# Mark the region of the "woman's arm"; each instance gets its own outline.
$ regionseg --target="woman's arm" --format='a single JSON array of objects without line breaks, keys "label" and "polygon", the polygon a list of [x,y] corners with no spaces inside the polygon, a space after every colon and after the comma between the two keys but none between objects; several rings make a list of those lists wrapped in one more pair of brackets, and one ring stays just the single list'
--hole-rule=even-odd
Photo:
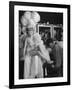
[{"label": "woman's arm", "polygon": [[47,51],[43,43],[39,44],[38,48],[39,46],[39,52],[38,53],[40,57],[41,57],[43,61],[46,61],[51,64],[52,63],[54,62],[52,61],[51,61],[48,50]]},{"label": "woman's arm", "polygon": [[47,61],[50,65],[51,64],[53,63],[54,62],[48,59],[50,58],[48,58],[43,54],[39,51],[38,50],[38,54],[41,58],[43,62]]}]

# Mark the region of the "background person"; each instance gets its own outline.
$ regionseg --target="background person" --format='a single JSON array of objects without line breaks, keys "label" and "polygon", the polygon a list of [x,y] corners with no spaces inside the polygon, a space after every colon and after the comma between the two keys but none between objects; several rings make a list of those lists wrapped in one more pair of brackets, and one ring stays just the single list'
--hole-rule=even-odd
[{"label": "background person", "polygon": [[51,59],[54,60],[54,64],[53,67],[55,72],[55,76],[63,76],[63,48],[60,47],[58,43],[54,43],[53,40],[54,39],[50,39],[49,44],[52,50],[50,54],[51,55]]}]

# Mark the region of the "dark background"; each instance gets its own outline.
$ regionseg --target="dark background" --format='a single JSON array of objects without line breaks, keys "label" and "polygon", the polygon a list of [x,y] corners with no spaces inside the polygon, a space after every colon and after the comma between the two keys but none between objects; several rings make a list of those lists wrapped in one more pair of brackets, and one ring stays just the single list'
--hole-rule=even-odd
[{"label": "dark background", "polygon": [[[59,13],[51,12],[39,12],[41,11],[38,12],[41,18],[40,21],[40,23],[44,23],[49,22],[51,24],[62,24],[63,26],[63,13]],[[23,15],[25,11],[19,11],[19,21],[20,23],[20,19],[22,15]]]}]

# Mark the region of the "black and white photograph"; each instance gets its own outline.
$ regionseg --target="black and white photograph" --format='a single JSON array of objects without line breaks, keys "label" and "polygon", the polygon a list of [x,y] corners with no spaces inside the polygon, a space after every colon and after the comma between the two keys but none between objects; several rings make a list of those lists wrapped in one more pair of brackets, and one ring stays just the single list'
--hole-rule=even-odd
[{"label": "black and white photograph", "polygon": [[[69,20],[69,11],[70,7],[65,5],[60,5],[56,7],[53,7],[56,5],[48,4],[42,4],[39,6],[40,4],[28,3],[28,4],[26,3],[12,2],[9,4],[13,7],[10,7],[10,27],[12,27],[11,30],[13,29],[13,36],[10,32],[12,42],[13,50],[11,51],[13,55],[12,59],[10,60],[10,70],[13,70],[10,73],[10,88],[17,87],[34,87],[39,85],[40,86],[45,86],[46,83],[46,86],[58,85],[62,85],[65,84],[65,85],[69,84],[69,72],[70,74],[69,67],[69,63],[70,61],[68,59],[68,43],[67,38],[68,40],[68,34],[67,32],[69,28],[68,24]],[[13,71],[12,78],[11,80],[11,74]],[[14,61],[13,62],[12,60],[14,57]],[[12,62],[12,66],[11,63],[11,61]]]},{"label": "black and white photograph", "polygon": [[19,11],[19,79],[24,79],[37,78],[54,77],[62,77],[63,75],[63,13],[42,12],[32,11]]}]

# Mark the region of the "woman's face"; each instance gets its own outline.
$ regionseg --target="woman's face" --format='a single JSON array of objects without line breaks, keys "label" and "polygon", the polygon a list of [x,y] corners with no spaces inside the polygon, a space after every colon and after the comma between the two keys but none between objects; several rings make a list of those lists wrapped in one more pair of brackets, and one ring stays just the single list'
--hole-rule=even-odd
[{"label": "woman's face", "polygon": [[33,28],[28,28],[29,30],[28,31],[28,35],[31,36],[32,36],[34,32]]}]

